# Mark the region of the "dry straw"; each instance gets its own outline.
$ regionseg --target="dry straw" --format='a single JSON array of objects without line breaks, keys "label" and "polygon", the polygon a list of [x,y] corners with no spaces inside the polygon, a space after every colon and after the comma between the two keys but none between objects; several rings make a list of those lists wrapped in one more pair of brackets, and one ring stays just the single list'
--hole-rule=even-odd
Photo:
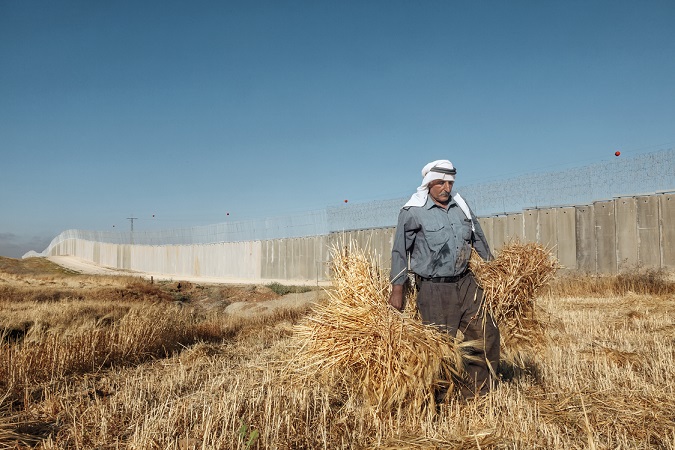
[{"label": "dry straw", "polygon": [[402,314],[388,305],[390,282],[373,258],[352,242],[342,247],[334,246],[331,251],[332,257],[333,287],[329,291],[329,301],[315,306],[307,321],[296,328],[302,346],[297,360],[299,373],[325,381],[332,386],[350,386],[353,395],[363,399],[364,405],[372,412],[379,416],[395,410],[417,412],[434,410],[434,389],[442,383],[447,383],[453,389],[452,377],[461,374],[464,344],[460,345],[433,327],[423,324],[408,310]]},{"label": "dry straw", "polygon": [[484,291],[483,307],[487,310],[498,325],[505,345],[511,347],[534,344],[540,341],[543,326],[535,317],[535,297],[551,281],[559,267],[557,260],[547,248],[537,243],[522,243],[518,241],[511,241],[500,250],[493,261],[485,261],[473,250],[470,266],[478,283]]}]

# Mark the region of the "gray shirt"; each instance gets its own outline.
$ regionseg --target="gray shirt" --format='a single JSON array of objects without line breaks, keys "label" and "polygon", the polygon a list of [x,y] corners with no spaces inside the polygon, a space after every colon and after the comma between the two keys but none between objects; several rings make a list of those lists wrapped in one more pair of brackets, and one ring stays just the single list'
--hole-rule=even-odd
[{"label": "gray shirt", "polygon": [[448,277],[461,274],[467,269],[471,253],[472,244],[483,259],[491,259],[489,247],[481,227],[472,211],[475,233],[471,228],[471,221],[452,198],[447,209],[437,206],[429,196],[425,205],[421,207],[405,207],[400,211],[392,250],[391,273],[390,279],[393,284],[403,284],[407,278],[407,253],[411,255],[410,270],[416,274],[426,278],[435,277]]}]

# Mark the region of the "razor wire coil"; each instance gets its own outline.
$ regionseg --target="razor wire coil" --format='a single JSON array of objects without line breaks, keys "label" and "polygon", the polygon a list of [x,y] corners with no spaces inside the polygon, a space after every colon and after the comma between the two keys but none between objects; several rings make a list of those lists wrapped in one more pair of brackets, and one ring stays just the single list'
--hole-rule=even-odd
[{"label": "razor wire coil", "polygon": [[[635,196],[675,190],[675,148],[629,157],[562,171],[530,174],[496,182],[485,183],[456,187],[479,217],[502,215],[526,209],[568,205],[585,205],[596,201],[626,196]],[[395,227],[400,207],[407,201],[408,197],[332,207],[286,216],[163,230],[125,232],[108,231],[67,230],[59,234],[41,254],[46,255],[54,245],[69,239],[77,239],[116,244],[153,245],[186,245],[228,242],[255,241],[325,235],[335,232],[351,230]]]}]

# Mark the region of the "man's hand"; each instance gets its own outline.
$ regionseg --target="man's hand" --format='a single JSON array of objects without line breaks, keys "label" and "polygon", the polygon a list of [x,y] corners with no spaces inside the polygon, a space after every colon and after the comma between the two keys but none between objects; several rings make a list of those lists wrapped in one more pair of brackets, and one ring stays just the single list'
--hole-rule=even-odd
[{"label": "man's hand", "polygon": [[392,289],[390,294],[389,301],[390,305],[399,311],[403,311],[403,298],[404,296],[403,285],[392,285]]}]

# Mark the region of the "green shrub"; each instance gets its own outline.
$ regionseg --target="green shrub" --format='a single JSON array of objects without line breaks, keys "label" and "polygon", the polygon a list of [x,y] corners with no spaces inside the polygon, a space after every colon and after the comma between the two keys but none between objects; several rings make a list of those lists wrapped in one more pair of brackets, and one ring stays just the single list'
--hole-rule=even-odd
[{"label": "green shrub", "polygon": [[277,282],[272,282],[266,286],[274,292],[279,295],[285,295],[291,293],[303,293],[308,292],[312,290],[312,288],[307,286],[288,286],[281,284]]}]

